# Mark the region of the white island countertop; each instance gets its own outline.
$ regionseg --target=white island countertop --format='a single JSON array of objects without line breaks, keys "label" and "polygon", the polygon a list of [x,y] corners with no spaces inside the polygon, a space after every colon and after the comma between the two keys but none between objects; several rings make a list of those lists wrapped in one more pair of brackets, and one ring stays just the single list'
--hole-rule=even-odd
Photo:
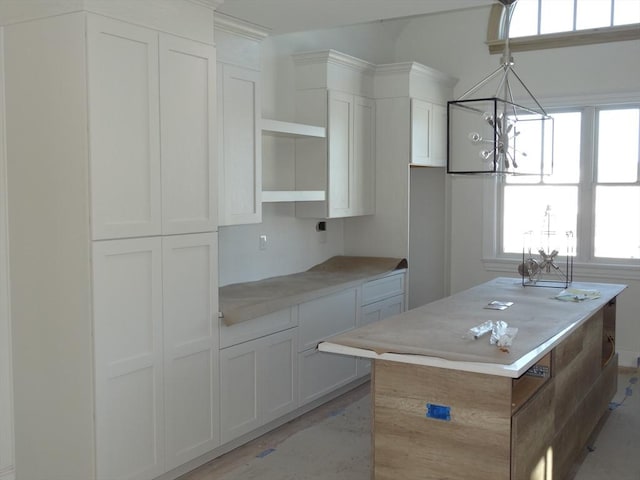
[{"label": "white island countertop", "polygon": [[[517,378],[551,350],[589,318],[623,291],[627,286],[616,284],[574,282],[568,288],[598,292],[599,298],[576,301],[561,301],[554,298],[563,289],[551,287],[531,286],[524,287],[520,278],[497,278],[470,289],[386,319],[331,338],[318,345],[319,351],[376,359]],[[511,327],[518,328],[518,333],[507,353],[490,344],[488,334],[476,340],[466,335],[469,329],[488,320],[503,320]],[[494,310],[485,308],[491,301],[514,302],[504,310]]]}]

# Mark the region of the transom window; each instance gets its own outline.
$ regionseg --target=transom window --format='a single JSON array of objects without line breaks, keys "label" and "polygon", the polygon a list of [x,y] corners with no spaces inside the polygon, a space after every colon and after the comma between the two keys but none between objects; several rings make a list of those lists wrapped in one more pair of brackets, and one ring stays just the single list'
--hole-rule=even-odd
[{"label": "transom window", "polygon": [[[513,11],[510,27],[510,46],[512,51],[522,51],[630,40],[640,39],[640,0],[518,0]],[[491,54],[503,53],[504,37],[502,17],[504,12],[503,6],[497,3],[492,8],[489,22],[487,42]]]},{"label": "transom window", "polygon": [[514,10],[510,28],[510,37],[514,38],[518,37],[556,33],[640,23],[640,1],[636,0],[518,0]]}]

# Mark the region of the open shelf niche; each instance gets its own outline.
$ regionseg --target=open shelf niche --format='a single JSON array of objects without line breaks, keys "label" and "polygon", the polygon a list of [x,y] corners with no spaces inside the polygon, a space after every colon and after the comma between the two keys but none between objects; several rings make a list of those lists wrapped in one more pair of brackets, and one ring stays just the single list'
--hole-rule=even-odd
[{"label": "open shelf niche", "polygon": [[[312,125],[268,119],[262,118],[262,133],[265,135],[272,135],[296,139],[305,138],[326,138],[326,128]],[[299,190],[262,190],[262,203],[278,202],[315,201],[324,201],[326,198],[326,192],[322,190],[317,191]]]}]

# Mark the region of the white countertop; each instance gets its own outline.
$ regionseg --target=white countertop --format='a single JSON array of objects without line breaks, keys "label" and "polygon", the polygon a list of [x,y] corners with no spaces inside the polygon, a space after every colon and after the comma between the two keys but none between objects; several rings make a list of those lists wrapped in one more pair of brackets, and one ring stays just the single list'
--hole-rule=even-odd
[{"label": "white countertop", "polygon": [[[520,278],[498,278],[473,288],[375,323],[329,339],[318,346],[319,351],[377,359],[517,378],[595,313],[625,289],[626,285],[574,282],[569,288],[588,290],[598,290],[600,298],[575,302],[564,302],[553,298],[562,289],[547,287],[523,287]],[[519,329],[509,353],[500,352],[495,345],[489,345],[489,334],[477,340],[464,338],[468,329],[487,320],[502,320]],[[515,302],[512,306],[502,311],[484,309],[492,300]]]}]

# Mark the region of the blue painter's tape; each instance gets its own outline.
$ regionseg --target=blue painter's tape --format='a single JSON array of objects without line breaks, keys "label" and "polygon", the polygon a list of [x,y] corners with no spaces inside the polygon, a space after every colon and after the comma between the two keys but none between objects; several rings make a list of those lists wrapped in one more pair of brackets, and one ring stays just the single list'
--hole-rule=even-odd
[{"label": "blue painter's tape", "polygon": [[427,409],[426,416],[428,418],[432,418],[445,421],[451,421],[451,410],[449,406],[440,405],[428,403],[426,405]]},{"label": "blue painter's tape", "polygon": [[256,458],[263,458],[272,453],[277,449],[274,448],[269,448],[265,450],[256,455]]}]

